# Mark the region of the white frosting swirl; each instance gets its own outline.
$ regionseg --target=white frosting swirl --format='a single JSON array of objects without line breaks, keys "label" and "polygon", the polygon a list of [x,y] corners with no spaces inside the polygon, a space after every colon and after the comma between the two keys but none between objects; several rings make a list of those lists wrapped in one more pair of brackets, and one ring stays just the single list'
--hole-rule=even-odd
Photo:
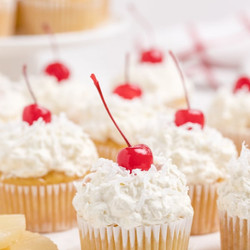
[{"label": "white frosting swirl", "polygon": [[219,90],[212,101],[211,105],[209,109],[207,119],[208,117],[208,123],[212,126],[216,127],[219,129],[232,129],[243,130],[250,129],[250,92],[242,90],[235,93],[230,89],[223,88]]},{"label": "white frosting swirl", "polygon": [[19,119],[21,118],[23,109],[25,105],[26,101],[20,90],[20,86],[17,86],[17,84],[13,83],[6,78],[4,76],[0,75],[0,122],[6,122]]},{"label": "white frosting swirl", "polygon": [[79,216],[80,216],[92,226],[96,228],[104,227],[112,225],[117,225],[123,228],[128,229],[139,226],[146,226],[166,223],[175,221],[181,218],[192,216],[193,212],[187,191],[186,182],[184,177],[171,162],[161,158],[155,158],[158,171],[153,164],[149,171],[133,170],[132,175],[124,168],[119,166],[112,161],[101,159],[94,165],[92,169],[93,173],[88,174],[84,179],[82,183],[77,183],[77,194],[73,200],[73,204]]},{"label": "white frosting swirl", "polygon": [[[39,102],[44,106],[45,106],[52,111],[52,113],[57,115],[62,112],[66,113],[67,117],[71,120],[77,123],[81,123],[86,111],[86,104],[96,98],[95,90],[92,83],[84,84],[84,82],[80,82],[69,80],[65,80],[59,83],[57,81],[54,77],[44,76],[40,76],[38,77],[31,77],[30,81],[33,88],[35,94]],[[28,105],[32,100],[30,94],[26,88],[24,92],[28,100]]]},{"label": "white frosting swirl", "polygon": [[[162,118],[162,119],[149,123],[147,129],[142,130],[137,136],[139,141],[148,145],[155,154],[161,154],[168,158],[171,158],[173,162],[185,175],[189,184],[193,184],[214,183],[220,179],[224,179],[226,175],[226,166],[232,157],[237,155],[236,149],[232,141],[224,137],[216,130],[205,126],[203,131],[199,125],[191,124],[189,123],[182,126],[178,127],[172,122]],[[186,129],[191,126],[191,130]]]},{"label": "white frosting swirl", "polygon": [[[109,108],[112,114],[118,125],[130,142],[131,144],[135,144],[135,137],[138,132],[143,129],[146,124],[147,124],[149,119],[157,115],[157,113],[153,106],[147,104],[147,103],[144,99],[136,98],[131,100],[127,100],[120,97],[114,94],[105,96]],[[110,139],[114,141],[119,144],[125,144],[124,140],[119,133],[115,127],[113,123],[109,117],[97,93],[95,98],[85,106],[84,116],[81,124],[87,133],[94,139],[98,141],[104,141]],[[165,109],[165,112],[168,113],[172,112],[171,110]],[[100,100],[96,100],[97,97]]]},{"label": "white frosting swirl", "polygon": [[30,126],[25,122],[16,122],[0,126],[0,170],[5,178],[14,177],[28,178],[31,177],[40,177],[44,176],[51,171],[56,171],[63,172],[67,175],[72,176],[83,176],[86,171],[90,169],[91,165],[97,158],[97,154],[94,145],[87,135],[84,132],[82,128],[69,121],[64,115],[58,116],[60,117],[53,116],[51,123],[45,123],[41,118]]},{"label": "white frosting swirl", "polygon": [[[153,95],[155,100],[162,101],[160,102],[166,104],[176,99],[184,98],[184,94],[182,82],[180,76],[176,67],[171,57],[167,55],[163,63],[141,63],[137,60],[133,59],[129,68],[129,81],[140,86],[145,94]],[[125,80],[123,76],[119,76],[111,85],[116,86]],[[187,88],[191,91],[191,83],[187,80]]]},{"label": "white frosting swirl", "polygon": [[218,190],[219,197],[218,200],[218,205],[219,209],[226,211],[231,216],[237,216],[244,219],[250,219],[250,150],[243,145],[240,157],[236,160],[235,158],[229,166],[229,177],[226,181],[222,183]]}]

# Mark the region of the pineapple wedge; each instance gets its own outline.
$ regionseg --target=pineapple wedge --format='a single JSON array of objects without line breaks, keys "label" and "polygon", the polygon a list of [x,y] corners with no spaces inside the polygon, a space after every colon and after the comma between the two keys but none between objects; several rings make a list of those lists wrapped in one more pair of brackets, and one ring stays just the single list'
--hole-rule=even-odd
[{"label": "pineapple wedge", "polygon": [[8,247],[6,250],[58,250],[57,246],[49,239],[47,237],[40,235],[36,233],[32,233],[27,231],[25,231],[20,239],[16,242]]},{"label": "pineapple wedge", "polygon": [[9,246],[21,238],[22,235],[25,230],[26,224],[24,215],[15,214],[13,215],[0,215],[0,249],[8,248]]}]

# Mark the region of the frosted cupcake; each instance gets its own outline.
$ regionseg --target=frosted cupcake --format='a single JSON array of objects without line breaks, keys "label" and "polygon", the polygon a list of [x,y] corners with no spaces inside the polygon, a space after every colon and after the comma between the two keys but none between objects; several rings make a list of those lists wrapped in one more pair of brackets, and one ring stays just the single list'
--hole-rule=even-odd
[{"label": "frosted cupcake", "polygon": [[227,250],[250,249],[250,150],[243,145],[242,150],[240,156],[237,160],[232,161],[229,167],[229,177],[226,181],[222,183],[218,190],[218,206],[220,213],[220,221],[221,243],[221,250]]},{"label": "frosted cupcake", "polygon": [[14,0],[0,0],[0,36],[8,36],[14,34],[15,28],[15,17],[16,5],[16,1]]},{"label": "frosted cupcake", "polygon": [[108,0],[63,0],[65,1],[57,0],[19,0],[18,26],[19,32],[27,34],[40,34],[44,33],[42,26],[46,21],[51,28],[55,33],[77,31],[94,28],[107,19],[108,15]]},{"label": "frosted cupcake", "polygon": [[1,199],[0,213],[22,213],[26,215],[27,221],[27,228],[32,231],[43,232],[49,232],[69,229],[75,225],[75,214],[71,202],[75,192],[73,181],[80,179],[89,171],[91,165],[97,158],[95,146],[89,138],[84,132],[82,128],[69,121],[64,115],[52,117],[51,121],[42,117],[35,121],[30,125],[25,121],[6,123],[0,127],[0,201]]},{"label": "frosted cupcake", "polygon": [[[129,77],[131,82],[138,84],[144,93],[151,95],[153,100],[157,100],[159,102],[163,105],[174,108],[185,106],[185,98],[181,80],[180,76],[172,59],[168,54],[164,55],[157,50],[150,50],[148,51],[143,51],[139,57],[140,58],[132,58],[131,63],[129,67]],[[124,77],[120,77],[116,79],[112,85],[115,87],[125,80]],[[192,84],[188,83],[188,88],[191,89],[191,85]]]},{"label": "frosted cupcake", "polygon": [[216,191],[218,183],[225,179],[226,175],[226,166],[232,157],[236,156],[237,152],[234,145],[230,140],[225,138],[216,130],[205,126],[203,130],[199,124],[187,123],[177,127],[175,123],[162,118],[162,119],[148,124],[148,128],[141,131],[138,135],[138,141],[147,144],[152,150],[154,154],[161,154],[166,157],[171,159],[181,172],[186,176],[189,188],[189,192],[194,210],[194,216],[191,234],[202,234],[214,232],[219,229],[216,205]]},{"label": "frosted cupcake", "polygon": [[[230,89],[220,89],[213,99],[210,107],[208,113],[208,123],[222,132],[226,137],[231,138],[234,142],[236,146],[239,154],[241,150],[241,146],[243,141],[250,145],[250,93],[248,87],[243,85],[239,88],[235,87],[239,85],[240,81],[238,81],[235,86],[234,92]],[[250,79],[249,81],[249,87],[250,85]]]},{"label": "frosted cupcake", "polygon": [[107,112],[109,116],[125,141],[127,146],[120,150],[117,157],[117,163],[105,159],[101,159],[92,167],[91,173],[84,178],[83,182],[77,184],[77,193],[73,201],[77,214],[82,249],[92,249],[97,246],[98,249],[151,249],[156,248],[160,250],[169,247],[169,249],[187,249],[193,212],[188,195],[184,177],[169,160],[168,162],[163,158],[154,158],[150,149],[147,145],[139,144],[132,146],[119,127],[113,117],[106,103],[98,81],[93,73],[91,77],[98,91]]},{"label": "frosted cupcake", "polygon": [[156,248],[161,250],[167,247],[170,249],[187,249],[193,212],[188,195],[184,177],[171,162],[164,159],[158,158],[148,171],[143,171],[137,168],[131,172],[120,166],[116,163],[110,160],[100,159],[93,167],[90,174],[85,177],[82,183],[77,184],[77,193],[73,201],[74,206],[77,212],[81,243],[81,248],[87,250],[99,245],[99,249],[151,249]]}]

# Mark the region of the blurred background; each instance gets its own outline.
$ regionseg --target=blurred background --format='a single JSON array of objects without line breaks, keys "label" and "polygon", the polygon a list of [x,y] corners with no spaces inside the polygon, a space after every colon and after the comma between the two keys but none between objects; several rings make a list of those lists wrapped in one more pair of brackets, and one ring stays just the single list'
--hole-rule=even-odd
[{"label": "blurred background", "polygon": [[[71,67],[74,77],[85,80],[91,72],[96,72],[108,84],[113,75],[122,70],[124,62],[125,52],[134,51],[140,47],[158,46],[165,51],[173,49],[183,63],[186,74],[193,79],[198,86],[209,86],[213,88],[228,83],[239,74],[247,72],[249,68],[250,34],[250,13],[250,0],[202,0],[177,1],[159,0],[138,0],[132,1],[114,0],[109,3],[109,21],[94,29],[81,32],[75,32],[70,35],[55,35],[55,40],[59,48],[59,57]],[[0,71],[15,79],[19,78],[22,64],[27,63],[32,73],[39,74],[47,62],[53,59],[53,53],[51,49],[49,36],[23,36],[0,38]],[[132,2],[138,14],[145,19],[154,35],[152,37],[148,36],[148,30],[143,27],[135,15],[128,11],[128,7]]]}]

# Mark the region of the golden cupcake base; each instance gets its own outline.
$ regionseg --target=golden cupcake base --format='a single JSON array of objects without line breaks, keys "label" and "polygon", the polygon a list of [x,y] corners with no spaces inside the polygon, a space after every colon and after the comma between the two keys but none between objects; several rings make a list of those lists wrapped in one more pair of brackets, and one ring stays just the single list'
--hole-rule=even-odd
[{"label": "golden cupcake base", "polygon": [[194,214],[191,232],[191,235],[198,235],[207,234],[219,231],[219,220],[217,206],[217,184],[205,184],[203,185],[189,185],[189,195],[191,199],[191,203],[194,210]]},{"label": "golden cupcake base", "polygon": [[81,245],[81,250],[91,250],[95,249],[102,250],[144,250],[148,249],[167,250],[184,250],[188,249],[188,245],[190,236],[190,231],[192,220],[192,216],[191,218],[181,219],[179,221],[167,224],[152,226],[139,227],[133,228],[129,230],[125,230],[118,226],[114,226],[106,227],[99,229],[93,228],[86,223],[82,218],[78,217],[78,223],[80,235]]},{"label": "golden cupcake base", "polygon": [[126,145],[117,144],[116,142],[115,142],[111,140],[108,140],[104,142],[94,140],[94,143],[96,147],[98,154],[100,158],[104,158],[112,160],[116,162],[117,158],[117,156],[120,150],[128,146]]},{"label": "golden cupcake base", "polygon": [[74,209],[72,205],[72,200],[76,191],[72,181],[69,183],[64,183],[52,185],[36,186],[37,185],[31,186],[15,185],[0,183],[0,214],[24,214],[26,217],[27,229],[30,231],[44,233],[60,231],[70,229],[76,225],[76,217]]},{"label": "golden cupcake base", "polygon": [[56,33],[64,32],[77,31],[94,28],[95,27],[106,19],[108,15],[108,0],[69,0],[65,1],[57,0],[50,1],[42,0],[20,0],[18,6],[18,33],[29,34],[44,34],[43,24],[48,24],[52,31]]},{"label": "golden cupcake base", "polygon": [[73,182],[77,177],[68,177],[61,173],[52,172],[41,178],[23,178],[4,179],[0,180],[0,214],[24,214],[26,217],[27,229],[34,232],[46,233],[66,230],[76,226],[76,215],[72,203],[73,198],[76,192],[76,190]]},{"label": "golden cupcake base", "polygon": [[226,211],[220,211],[220,232],[221,246],[221,250],[249,250],[250,248],[250,221],[246,219],[242,219],[238,217],[232,217],[228,215]]}]

